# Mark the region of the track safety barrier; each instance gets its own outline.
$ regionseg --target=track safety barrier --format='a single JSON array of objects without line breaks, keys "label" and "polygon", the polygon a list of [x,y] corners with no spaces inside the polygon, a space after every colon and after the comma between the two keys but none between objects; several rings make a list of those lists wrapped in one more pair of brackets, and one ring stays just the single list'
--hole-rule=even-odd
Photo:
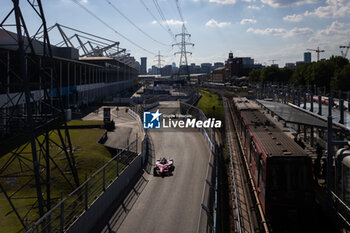
[{"label": "track safety barrier", "polygon": [[[210,149],[211,153],[208,164],[206,174],[206,180],[204,183],[202,198],[200,209],[200,215],[198,220],[197,233],[208,232],[216,232],[216,222],[217,200],[217,148],[215,138],[215,133],[214,129],[210,128],[206,129],[201,128],[199,130],[205,138],[206,141]],[[207,118],[203,112],[198,108],[192,105],[186,103],[180,102],[180,108],[181,114],[191,115],[196,119],[205,121]],[[197,94],[194,94],[191,99],[191,102],[194,103],[200,98]]]}]

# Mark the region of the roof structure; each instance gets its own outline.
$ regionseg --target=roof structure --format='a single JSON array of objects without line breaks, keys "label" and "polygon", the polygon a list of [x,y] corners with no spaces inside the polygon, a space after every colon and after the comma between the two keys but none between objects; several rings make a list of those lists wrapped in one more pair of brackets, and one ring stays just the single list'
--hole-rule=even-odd
[{"label": "roof structure", "polygon": [[261,100],[257,100],[257,102],[264,106],[267,109],[275,114],[279,117],[284,121],[288,123],[299,124],[309,126],[313,126],[319,128],[327,128],[327,122],[308,113],[300,110],[289,105],[284,104],[282,103],[269,101]]}]

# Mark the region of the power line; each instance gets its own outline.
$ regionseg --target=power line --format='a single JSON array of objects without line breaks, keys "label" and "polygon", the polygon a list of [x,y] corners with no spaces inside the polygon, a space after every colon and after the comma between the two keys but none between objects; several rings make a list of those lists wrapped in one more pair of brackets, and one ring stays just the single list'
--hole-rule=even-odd
[{"label": "power line", "polygon": [[136,28],[142,33],[149,38],[155,42],[165,46],[171,46],[168,44],[166,44],[159,41],[154,38],[148,34],[139,27],[134,23],[125,15],[112,3],[108,0],[104,0],[109,4],[110,4],[112,8],[116,11],[122,16],[131,24]]},{"label": "power line", "polygon": [[153,2],[159,14],[167,28],[169,32],[170,34],[171,32],[172,38],[173,36],[175,41],[175,37],[169,26],[169,25],[164,15],[162,10],[159,5],[157,0],[153,0]]},{"label": "power line", "polygon": [[179,5],[179,1],[177,0],[176,0],[176,4],[178,12],[180,16],[181,21],[184,23],[184,19],[182,14],[181,9]]},{"label": "power line", "polygon": [[111,26],[87,8],[76,0],[71,0],[75,3],[82,8],[92,16],[95,18],[107,27],[120,36],[126,40],[130,43],[143,50],[144,51],[154,55],[157,55],[149,50],[148,50],[134,42],[116,30]]},{"label": "power line", "polygon": [[169,33],[172,38],[174,38],[174,34],[171,31],[170,29],[170,31],[164,27],[164,25],[160,22],[159,21],[147,6],[144,2],[143,0],[140,0],[141,3],[153,18],[167,33]]},{"label": "power line", "polygon": [[188,32],[186,26],[185,25],[185,21],[183,17],[182,11],[181,10],[180,5],[178,0],[174,1],[176,2],[176,6],[179,14],[180,16],[180,18],[182,22],[186,32]]}]

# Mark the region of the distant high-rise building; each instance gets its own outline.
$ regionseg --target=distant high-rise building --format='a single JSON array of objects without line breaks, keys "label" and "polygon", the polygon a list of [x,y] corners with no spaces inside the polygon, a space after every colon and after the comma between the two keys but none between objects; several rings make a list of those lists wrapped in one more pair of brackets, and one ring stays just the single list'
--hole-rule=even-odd
[{"label": "distant high-rise building", "polygon": [[210,73],[212,65],[211,63],[202,63],[201,66],[202,73]]},{"label": "distant high-rise building", "polygon": [[190,74],[194,74],[195,72],[195,65],[196,67],[195,63],[191,63],[191,65],[187,68],[189,68],[189,72]]},{"label": "distant high-rise building", "polygon": [[254,59],[253,59],[249,57],[242,57],[242,61],[244,69],[245,68],[253,68],[254,66]]},{"label": "distant high-rise building", "polygon": [[140,74],[143,75],[147,74],[147,57],[141,57],[141,61]]},{"label": "distant high-rise building", "polygon": [[172,72],[175,73],[176,73],[178,69],[177,70],[176,63],[174,62],[172,62]]},{"label": "distant high-rise building", "polygon": [[134,64],[136,70],[137,69],[139,73],[140,71],[140,64],[137,60]]},{"label": "distant high-rise building", "polygon": [[296,64],[294,63],[286,63],[285,66],[287,68],[295,68],[296,66]]},{"label": "distant high-rise building", "polygon": [[305,62],[303,61],[297,61],[296,63],[296,67],[300,66],[301,65],[305,64]]},{"label": "distant high-rise building", "polygon": [[223,67],[224,65],[224,63],[222,62],[215,62],[214,65],[214,70],[220,67]]},{"label": "distant high-rise building", "polygon": [[165,66],[161,68],[161,75],[164,76],[171,76],[172,74],[172,66],[170,65],[165,65]]},{"label": "distant high-rise building", "polygon": [[305,52],[304,55],[304,62],[307,63],[311,63],[311,52]]},{"label": "distant high-rise building", "polygon": [[154,65],[152,65],[152,70],[151,74],[154,75],[160,74],[159,73],[159,72],[158,69],[159,71],[158,67],[157,67]]},{"label": "distant high-rise building", "polygon": [[194,69],[196,74],[198,74],[202,72],[201,67],[198,65],[196,65]]}]

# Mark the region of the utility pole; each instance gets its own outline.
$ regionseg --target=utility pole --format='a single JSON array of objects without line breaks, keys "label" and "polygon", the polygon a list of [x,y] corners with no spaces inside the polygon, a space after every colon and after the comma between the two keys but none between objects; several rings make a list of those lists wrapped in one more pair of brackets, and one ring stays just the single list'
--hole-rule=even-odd
[{"label": "utility pole", "polygon": [[158,70],[161,74],[161,67],[162,69],[161,64],[161,62],[166,62],[160,58],[165,57],[159,53],[161,52],[159,51],[158,50],[158,55],[154,56],[158,59],[153,61],[157,61],[158,66],[157,64]]},{"label": "utility pole", "polygon": [[182,33],[178,34],[175,35],[176,39],[179,36],[181,36],[181,42],[173,44],[172,46],[176,46],[176,45],[180,47],[180,51],[174,53],[174,55],[179,54],[180,54],[179,70],[179,74],[180,74],[181,66],[184,65],[186,70],[187,78],[189,81],[190,76],[188,67],[187,54],[191,54],[193,53],[186,50],[186,46],[194,46],[194,44],[192,43],[186,42],[186,37],[190,38],[192,34],[186,33],[186,29],[184,24],[183,23],[182,29]]}]

